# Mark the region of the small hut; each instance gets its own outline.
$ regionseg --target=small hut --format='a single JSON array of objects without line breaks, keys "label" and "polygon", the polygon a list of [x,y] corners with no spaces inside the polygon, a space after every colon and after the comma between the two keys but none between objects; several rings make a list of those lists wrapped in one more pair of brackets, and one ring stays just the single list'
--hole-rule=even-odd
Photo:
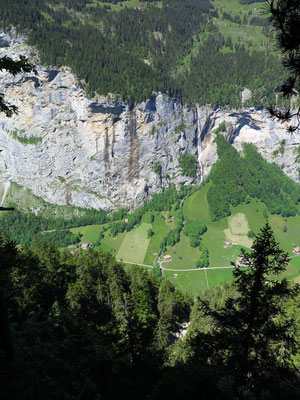
[{"label": "small hut", "polygon": [[92,243],[82,243],[81,246],[81,248],[86,250],[87,249],[92,247]]}]

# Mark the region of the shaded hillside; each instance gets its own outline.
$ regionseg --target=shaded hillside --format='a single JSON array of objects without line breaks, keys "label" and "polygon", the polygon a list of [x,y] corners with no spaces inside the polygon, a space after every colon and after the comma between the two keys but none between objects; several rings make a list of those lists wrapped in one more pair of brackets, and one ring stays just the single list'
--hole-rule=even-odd
[{"label": "shaded hillside", "polygon": [[[31,399],[101,399],[105,400],[154,399],[185,399],[187,394],[191,397],[224,400],[238,397],[241,386],[249,399],[260,400],[262,389],[272,400],[295,399],[297,380],[292,361],[298,364],[296,357],[296,321],[299,314],[297,290],[285,281],[274,281],[272,286],[266,285],[267,273],[285,269],[286,256],[266,235],[266,226],[255,249],[264,262],[260,268],[256,265],[253,271],[235,270],[235,285],[226,285],[201,295],[195,301],[178,290],[166,278],[160,283],[155,276],[136,266],[126,269],[105,252],[90,252],[73,255],[60,251],[52,245],[39,246],[32,250],[15,247],[14,243],[0,237],[0,259],[2,267],[0,275],[0,313],[1,318],[0,341],[0,388],[8,400],[16,400],[21,397]],[[171,344],[182,330],[183,322],[191,321],[185,340],[178,340]],[[248,318],[249,308],[258,318]],[[249,301],[258,291],[257,302]],[[242,364],[245,357],[254,363]],[[282,379],[289,384],[282,386]]]}]

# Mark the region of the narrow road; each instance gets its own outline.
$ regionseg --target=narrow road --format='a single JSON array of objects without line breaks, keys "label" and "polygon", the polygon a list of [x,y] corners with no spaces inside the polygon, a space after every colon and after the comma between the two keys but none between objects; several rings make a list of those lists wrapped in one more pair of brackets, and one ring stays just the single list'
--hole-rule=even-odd
[{"label": "narrow road", "polygon": [[134,265],[142,266],[150,268],[153,268],[153,266],[148,265],[144,264],[140,264],[138,263],[132,262],[121,260],[115,260],[122,263],[124,263]]},{"label": "narrow road", "polygon": [[[174,269],[166,268],[161,266],[162,263],[166,262],[167,261],[162,261],[159,263],[158,263],[161,269],[163,270],[175,272],[182,272],[197,271],[210,270],[215,269],[234,268],[234,266],[216,267],[207,267],[199,268],[181,269]],[[132,262],[128,261],[120,260],[116,260],[116,261],[128,264],[142,266],[149,268],[153,268],[153,266],[149,265]]]},{"label": "narrow road", "polygon": [[[157,260],[158,264],[161,269],[161,270],[165,271],[178,272],[182,272],[201,271],[223,269],[234,269],[235,267],[231,265],[232,266],[214,267],[192,268],[184,269],[175,269],[162,267],[162,263],[165,263],[169,261],[163,261]],[[149,268],[153,268],[153,266],[149,265],[136,263],[128,261],[120,260],[116,260],[116,261],[128,264],[136,265],[145,267]],[[289,258],[299,257],[297,256],[299,255],[292,255],[294,256],[289,256]],[[244,267],[238,267],[241,268],[246,268],[246,266]]]},{"label": "narrow road", "polygon": [[219,269],[223,269],[236,268],[233,266],[226,266],[222,267],[207,267],[199,268],[181,269],[175,269],[163,268],[162,266],[162,269],[167,271],[182,272],[197,271],[210,270]]}]

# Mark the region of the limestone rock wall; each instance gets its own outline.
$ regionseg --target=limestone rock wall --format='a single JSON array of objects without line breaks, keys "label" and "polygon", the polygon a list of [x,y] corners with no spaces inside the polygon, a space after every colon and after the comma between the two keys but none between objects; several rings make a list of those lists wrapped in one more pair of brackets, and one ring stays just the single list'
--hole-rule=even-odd
[{"label": "limestone rock wall", "polygon": [[[160,93],[155,95],[148,101],[132,107],[125,103],[113,103],[104,98],[88,99],[69,68],[53,69],[38,65],[36,74],[20,74],[15,77],[0,71],[0,90],[11,103],[18,106],[19,114],[9,118],[0,114],[0,183],[4,184],[13,181],[31,190],[36,195],[52,203],[97,208],[112,209],[120,206],[133,208],[142,204],[150,195],[161,191],[170,184],[188,184],[201,181],[209,172],[217,157],[213,130],[222,122],[226,122],[227,130],[224,134],[240,150],[243,141],[253,142],[267,160],[277,162],[296,181],[299,177],[295,149],[300,143],[299,134],[287,134],[285,127],[270,119],[266,112],[253,109],[243,111],[213,110],[208,107],[185,107],[178,101]],[[15,57],[21,54],[32,56],[32,50],[24,44],[25,37],[14,38],[2,32],[0,36],[0,57],[6,54]],[[198,161],[198,175],[196,179],[181,176],[179,157],[186,152],[195,155]],[[284,154],[272,155],[284,138]],[[162,172],[160,176],[152,170],[157,162],[162,166]]]}]

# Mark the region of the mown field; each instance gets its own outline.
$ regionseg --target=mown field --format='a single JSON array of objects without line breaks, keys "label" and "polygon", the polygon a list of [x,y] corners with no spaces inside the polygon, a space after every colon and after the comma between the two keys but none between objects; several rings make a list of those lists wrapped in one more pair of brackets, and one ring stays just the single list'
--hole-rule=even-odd
[{"label": "mown field", "polygon": [[[205,275],[205,271],[201,270],[196,271],[192,271],[183,273],[179,272],[164,271],[162,276],[166,277],[182,291],[191,293],[193,296],[197,296],[198,293],[207,289],[207,287]],[[176,273],[178,277],[174,277]]]},{"label": "mown field", "polygon": [[[273,229],[275,237],[282,249],[292,256],[294,247],[300,246],[300,216],[285,218],[278,215],[269,215],[265,205],[259,201],[253,199],[247,204],[241,204],[231,209],[231,215],[216,222],[211,222],[206,195],[209,188],[208,184],[190,196],[184,201],[183,208],[184,219],[186,224],[190,220],[203,220],[207,226],[207,231],[202,237],[202,244],[208,248],[210,267],[219,267],[230,266],[240,254],[242,249],[247,250],[251,245],[253,240],[246,235],[250,230],[256,233],[264,226],[267,220]],[[99,247],[114,254],[117,259],[133,263],[144,264],[151,266],[156,265],[158,257],[153,254],[160,252],[160,243],[170,230],[175,228],[177,223],[179,210],[172,212],[146,212],[140,224],[131,231],[119,234],[114,238],[110,232],[109,225],[105,225],[107,229]],[[219,269],[186,271],[188,269],[196,269],[196,263],[200,255],[199,247],[190,247],[189,238],[181,232],[180,242],[173,246],[167,246],[166,253],[172,255],[172,261],[163,264],[164,270],[163,274],[182,290],[197,295],[201,290],[218,285],[222,282],[232,280],[232,269],[228,268]],[[72,232],[82,234],[81,242],[96,242],[99,238],[99,232],[104,227],[99,224],[72,229]],[[293,257],[283,276],[300,282],[300,257]],[[233,246],[225,247],[225,241],[235,242]],[[147,232],[151,228],[154,233],[152,237],[148,238]],[[153,214],[154,219],[150,221]]]},{"label": "mown field", "polygon": [[[159,253],[160,244],[163,239],[167,234],[172,227],[168,222],[165,213],[154,212],[154,220],[152,223],[152,230],[154,231],[154,235],[151,237],[145,257],[142,263],[148,264],[153,266],[156,261],[157,257],[152,254],[155,253]],[[145,214],[143,221],[149,220],[151,214],[150,212]]]},{"label": "mown field", "polygon": [[126,234],[118,251],[116,257],[119,260],[123,260],[129,261],[133,263],[143,263],[149,244],[150,240],[147,236],[148,230],[153,226],[149,223],[142,223],[142,224]]},{"label": "mown field", "polygon": [[295,282],[300,283],[300,257],[295,257],[290,260],[289,268],[293,268],[293,273],[294,271],[295,275],[293,278]]}]

